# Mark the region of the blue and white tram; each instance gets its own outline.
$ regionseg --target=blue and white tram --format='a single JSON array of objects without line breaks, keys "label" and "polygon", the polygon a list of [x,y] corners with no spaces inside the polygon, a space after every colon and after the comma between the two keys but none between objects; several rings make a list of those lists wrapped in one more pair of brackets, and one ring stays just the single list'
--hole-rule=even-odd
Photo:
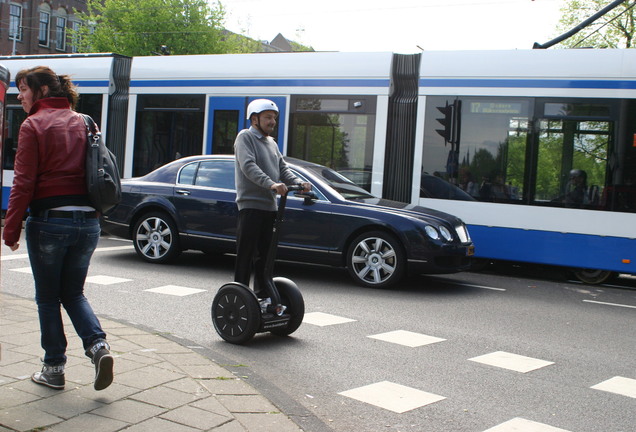
[{"label": "blue and white tram", "polygon": [[[636,96],[636,50],[530,50],[503,52],[431,52],[422,54],[419,81],[419,112],[414,166],[421,167],[421,173],[413,172],[412,201],[457,215],[468,224],[476,249],[476,255],[487,258],[549,264],[574,268],[579,279],[592,283],[602,282],[615,273],[636,273]],[[470,196],[465,200],[433,198],[417,186],[426,181],[425,173],[437,176],[463,189]]]},{"label": "blue and white tram", "polygon": [[[113,55],[54,56],[47,58],[0,58],[13,74],[23,67],[46,64],[60,73],[70,73],[79,85],[84,105],[78,108],[100,120],[109,146],[119,158],[124,177],[139,176],[178,157],[204,153],[231,153],[235,134],[246,126],[245,108],[252,99],[264,97],[274,100],[281,109],[277,137],[282,153],[333,167],[378,195],[438,209],[460,216],[469,226],[478,257],[549,264],[579,269],[577,275],[587,282],[600,282],[616,272],[636,274],[636,50],[531,50],[430,52],[413,55],[385,53],[290,53],[144,57],[131,58]],[[11,139],[5,143],[5,184],[10,184],[11,146]],[[576,188],[578,203],[571,199],[575,188],[570,173],[585,177]],[[19,121],[8,121],[15,135]],[[17,107],[7,118],[19,115]]]}]

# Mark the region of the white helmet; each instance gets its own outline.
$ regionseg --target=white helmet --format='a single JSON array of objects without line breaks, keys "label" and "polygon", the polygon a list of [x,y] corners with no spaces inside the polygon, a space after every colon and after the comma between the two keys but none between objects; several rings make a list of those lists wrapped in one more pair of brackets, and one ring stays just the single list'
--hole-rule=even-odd
[{"label": "white helmet", "polygon": [[264,111],[269,111],[267,110],[275,111],[277,114],[279,111],[277,105],[273,101],[265,99],[256,99],[249,103],[247,110],[247,120],[250,120],[252,114],[258,114]]}]

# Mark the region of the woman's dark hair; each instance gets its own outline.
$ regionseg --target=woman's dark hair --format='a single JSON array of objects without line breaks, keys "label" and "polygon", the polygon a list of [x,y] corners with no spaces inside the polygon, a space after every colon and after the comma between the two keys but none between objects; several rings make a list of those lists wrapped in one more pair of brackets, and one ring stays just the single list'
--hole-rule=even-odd
[{"label": "woman's dark hair", "polygon": [[[28,69],[25,69],[18,72],[15,78],[17,88],[23,80],[33,93],[34,97],[34,101],[47,97],[63,97],[67,98],[72,109],[75,109],[79,96],[76,87],[72,82],[69,75],[58,75],[48,67],[44,66],[39,66]],[[47,86],[49,91],[46,95],[43,93],[42,86]]]}]

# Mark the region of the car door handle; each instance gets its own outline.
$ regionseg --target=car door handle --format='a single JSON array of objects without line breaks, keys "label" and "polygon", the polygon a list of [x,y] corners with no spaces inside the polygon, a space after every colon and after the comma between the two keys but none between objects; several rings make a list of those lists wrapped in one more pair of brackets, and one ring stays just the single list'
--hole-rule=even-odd
[{"label": "car door handle", "polygon": [[176,190],[176,193],[180,195],[186,195],[186,196],[191,194],[192,193],[188,190]]}]

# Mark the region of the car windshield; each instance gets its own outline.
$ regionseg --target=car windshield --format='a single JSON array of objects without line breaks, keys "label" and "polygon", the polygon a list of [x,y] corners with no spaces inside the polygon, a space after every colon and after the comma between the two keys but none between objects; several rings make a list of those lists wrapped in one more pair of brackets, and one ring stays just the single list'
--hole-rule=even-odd
[{"label": "car windshield", "polygon": [[303,167],[322,180],[327,184],[334,189],[346,199],[355,199],[374,198],[374,196],[344,176],[329,168],[317,165],[310,165]]}]

